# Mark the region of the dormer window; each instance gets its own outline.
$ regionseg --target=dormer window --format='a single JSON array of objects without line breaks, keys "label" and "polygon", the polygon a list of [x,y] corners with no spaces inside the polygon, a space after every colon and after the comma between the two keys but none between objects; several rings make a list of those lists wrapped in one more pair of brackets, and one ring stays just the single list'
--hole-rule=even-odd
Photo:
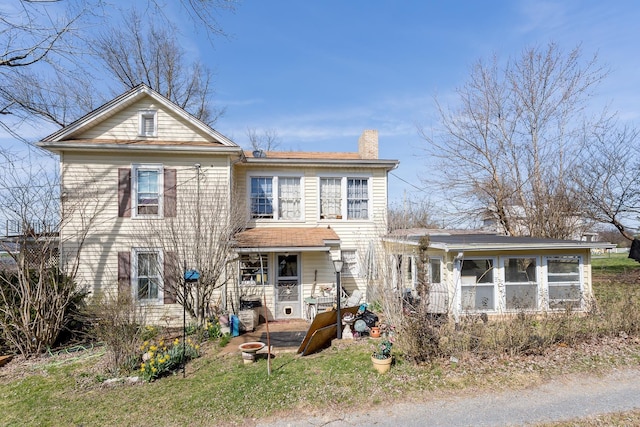
[{"label": "dormer window", "polygon": [[152,137],[157,136],[157,110],[140,110],[139,113],[139,136],[148,137]]}]

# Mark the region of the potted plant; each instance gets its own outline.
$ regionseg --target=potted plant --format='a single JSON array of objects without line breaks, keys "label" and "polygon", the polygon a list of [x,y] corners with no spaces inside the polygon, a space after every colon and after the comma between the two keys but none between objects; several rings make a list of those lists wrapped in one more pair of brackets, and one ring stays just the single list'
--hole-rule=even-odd
[{"label": "potted plant", "polygon": [[376,346],[371,358],[372,363],[375,369],[380,373],[384,373],[389,371],[391,365],[392,359],[391,350],[393,343],[386,334]]}]

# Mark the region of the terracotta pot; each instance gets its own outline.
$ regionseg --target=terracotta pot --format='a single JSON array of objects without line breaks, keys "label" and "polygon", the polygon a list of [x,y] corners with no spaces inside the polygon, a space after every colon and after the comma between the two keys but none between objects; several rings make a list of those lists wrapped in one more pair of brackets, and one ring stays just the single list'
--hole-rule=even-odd
[{"label": "terracotta pot", "polygon": [[391,366],[392,358],[390,357],[386,359],[376,359],[375,357],[371,356],[371,360],[374,367],[379,373],[385,373],[389,371]]},{"label": "terracotta pot", "polygon": [[371,327],[370,330],[370,337],[373,338],[379,338],[380,336],[380,328],[378,327]]}]

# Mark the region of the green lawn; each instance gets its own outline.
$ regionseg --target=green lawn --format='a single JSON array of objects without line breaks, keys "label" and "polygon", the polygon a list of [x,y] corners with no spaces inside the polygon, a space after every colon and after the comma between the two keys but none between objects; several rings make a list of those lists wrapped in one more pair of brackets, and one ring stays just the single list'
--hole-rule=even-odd
[{"label": "green lawn", "polygon": [[607,254],[600,256],[596,256],[592,257],[592,269],[594,274],[601,273],[624,273],[635,270],[640,270],[640,263],[634,260],[629,258],[627,253],[621,253],[619,254]]},{"label": "green lawn", "polygon": [[[617,343],[614,349],[598,345],[574,348],[568,355],[566,345],[550,350],[560,352],[553,358],[520,356],[508,359],[502,355],[477,357],[469,354],[456,354],[456,363],[446,358],[421,366],[404,363],[399,349],[393,349],[398,361],[388,374],[378,375],[369,363],[374,341],[365,340],[357,342],[338,344],[315,355],[299,357],[293,354],[280,354],[272,360],[272,374],[267,376],[267,360],[261,359],[250,365],[244,365],[239,355],[220,355],[215,344],[205,344],[203,356],[189,363],[186,378],[179,374],[148,383],[103,385],[102,348],[76,353],[70,356],[41,358],[29,364],[20,365],[20,373],[0,367],[0,426],[115,425],[238,425],[244,422],[285,413],[292,415],[341,407],[364,408],[388,401],[420,399],[427,393],[433,397],[464,389],[472,389],[476,392],[529,386],[566,373],[607,371],[613,367],[638,364],[640,344],[637,340],[628,340],[622,349]],[[596,294],[606,290],[601,300],[637,301],[629,297],[631,283],[617,283],[618,274],[640,269],[640,264],[619,255],[594,259],[594,271],[609,278],[606,283],[595,284]]]}]

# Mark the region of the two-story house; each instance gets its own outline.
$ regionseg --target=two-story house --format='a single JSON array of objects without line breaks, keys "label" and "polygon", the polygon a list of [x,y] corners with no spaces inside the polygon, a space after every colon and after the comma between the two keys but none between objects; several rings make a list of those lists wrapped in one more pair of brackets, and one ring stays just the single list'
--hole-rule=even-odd
[{"label": "two-story house", "polygon": [[230,311],[237,311],[240,295],[260,295],[266,302],[270,319],[304,318],[304,298],[336,283],[332,259],[344,259],[343,287],[365,293],[368,280],[362,261],[386,232],[387,175],[399,162],[378,159],[377,131],[365,131],[358,142],[358,152],[346,153],[306,152],[244,152],[239,146],[147,86],[139,85],[40,141],[39,146],[60,155],[62,218],[60,234],[61,256],[81,251],[81,262],[75,278],[80,286],[86,286],[93,292],[126,293],[145,307],[149,320],[173,322],[181,318],[182,308],[176,298],[184,269],[200,269],[201,279],[213,281],[210,291],[196,295],[186,292],[191,300],[205,299]]}]

